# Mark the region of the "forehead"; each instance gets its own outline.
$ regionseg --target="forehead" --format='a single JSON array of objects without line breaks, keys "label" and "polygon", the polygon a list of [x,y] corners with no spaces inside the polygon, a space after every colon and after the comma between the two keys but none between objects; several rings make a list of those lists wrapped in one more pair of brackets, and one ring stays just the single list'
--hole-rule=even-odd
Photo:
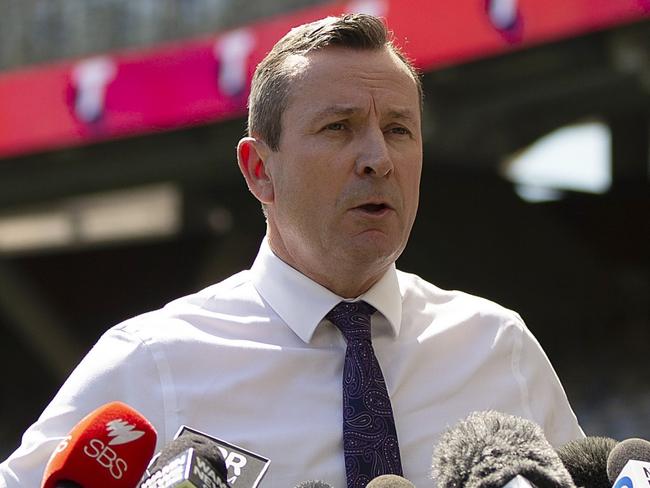
[{"label": "forehead", "polygon": [[411,111],[419,115],[419,94],[416,82],[411,73],[401,60],[389,48],[375,49],[356,49],[337,47],[329,47],[301,55],[292,55],[285,61],[291,77],[288,109],[312,112],[331,105],[363,105],[371,102],[379,108],[388,110]]}]

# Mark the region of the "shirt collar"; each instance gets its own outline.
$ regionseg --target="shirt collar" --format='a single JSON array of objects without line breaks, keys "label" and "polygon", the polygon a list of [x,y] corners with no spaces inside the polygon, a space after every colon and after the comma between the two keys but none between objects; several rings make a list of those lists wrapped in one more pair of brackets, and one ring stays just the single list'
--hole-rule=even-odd
[{"label": "shirt collar", "polygon": [[[317,326],[329,311],[344,299],[309,278],[277,257],[271,249],[265,236],[262,242],[259,252],[251,268],[252,281],[256,289],[275,311],[304,342],[309,343]],[[393,263],[379,281],[365,293],[355,300],[363,300],[375,307],[388,321],[395,336],[399,334],[402,311],[402,299],[395,266]]]}]

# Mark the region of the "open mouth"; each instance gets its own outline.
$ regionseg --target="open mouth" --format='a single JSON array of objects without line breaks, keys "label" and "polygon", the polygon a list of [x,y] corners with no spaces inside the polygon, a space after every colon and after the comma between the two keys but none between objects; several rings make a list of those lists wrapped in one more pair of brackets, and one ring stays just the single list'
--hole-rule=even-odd
[{"label": "open mouth", "polygon": [[376,203],[369,203],[367,204],[361,205],[357,208],[369,213],[376,214],[380,213],[386,210],[388,210],[391,208],[387,205],[382,203],[374,204]]}]

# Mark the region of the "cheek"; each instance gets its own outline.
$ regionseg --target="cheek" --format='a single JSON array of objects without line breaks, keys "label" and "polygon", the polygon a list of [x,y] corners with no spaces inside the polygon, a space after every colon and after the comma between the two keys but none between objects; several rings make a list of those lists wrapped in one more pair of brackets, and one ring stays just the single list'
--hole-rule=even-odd
[{"label": "cheek", "polygon": [[422,157],[420,153],[418,158],[414,158],[415,162],[408,166],[408,176],[409,184],[411,188],[416,194],[419,190],[421,178],[422,166]]},{"label": "cheek", "polygon": [[304,229],[320,227],[334,204],[334,193],[328,189],[327,184],[322,179],[308,173],[292,175],[292,178],[284,181],[283,192],[278,203],[284,214],[288,216],[300,227]]},{"label": "cheek", "polygon": [[289,186],[285,189],[288,194],[294,193],[291,197],[294,200],[301,200],[305,206],[319,208],[325,213],[331,210],[336,204],[337,199],[340,194],[343,187],[343,183],[337,179],[338,174],[334,164],[318,164],[311,162],[307,162],[297,171],[293,172]]},{"label": "cheek", "polygon": [[421,177],[421,172],[420,168],[416,168],[409,179],[409,188],[408,190],[410,194],[412,194],[415,199],[417,199],[419,194],[420,189]]},{"label": "cheek", "polygon": [[420,185],[421,173],[421,165],[416,162],[410,162],[406,161],[401,164],[396,164],[398,178],[399,178],[402,189],[406,197],[410,197],[413,193],[417,194]]},{"label": "cheek", "polygon": [[420,171],[415,168],[410,168],[410,171],[400,174],[400,184],[404,209],[404,213],[405,223],[414,221],[419,204],[420,182]]}]

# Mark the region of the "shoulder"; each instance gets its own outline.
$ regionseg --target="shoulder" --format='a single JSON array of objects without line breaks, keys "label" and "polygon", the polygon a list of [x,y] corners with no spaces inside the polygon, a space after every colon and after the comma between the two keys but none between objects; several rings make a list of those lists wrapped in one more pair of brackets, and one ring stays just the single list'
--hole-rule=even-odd
[{"label": "shoulder", "polygon": [[145,346],[162,342],[176,342],[180,340],[187,340],[193,337],[217,334],[226,325],[245,323],[249,317],[268,314],[267,307],[251,282],[248,271],[242,271],[218,283],[209,286],[195,293],[175,299],[159,309],[141,314],[126,320],[109,329],[108,335],[122,337],[126,340],[140,343]]},{"label": "shoulder", "polygon": [[525,337],[530,337],[530,333],[518,313],[491,300],[458,290],[445,290],[413,274],[399,272],[398,278],[402,295],[402,326],[408,335],[417,335],[420,341],[429,340],[448,340],[454,343],[464,344],[464,349],[470,344],[479,344],[483,347],[490,348],[497,344],[513,346]]},{"label": "shoulder", "polygon": [[250,271],[246,270],[237,273],[219,282],[209,286],[195,293],[173,300],[164,307],[168,311],[172,312],[186,309],[204,309],[208,310],[216,308],[220,305],[250,303],[257,301],[259,297],[252,283]]},{"label": "shoulder", "polygon": [[457,320],[464,319],[477,318],[489,321],[506,322],[519,327],[524,327],[524,323],[518,313],[491,300],[458,290],[446,290],[435,285],[415,274],[398,271],[397,274],[404,307],[409,308],[419,308],[439,318],[443,315],[453,316]]}]

